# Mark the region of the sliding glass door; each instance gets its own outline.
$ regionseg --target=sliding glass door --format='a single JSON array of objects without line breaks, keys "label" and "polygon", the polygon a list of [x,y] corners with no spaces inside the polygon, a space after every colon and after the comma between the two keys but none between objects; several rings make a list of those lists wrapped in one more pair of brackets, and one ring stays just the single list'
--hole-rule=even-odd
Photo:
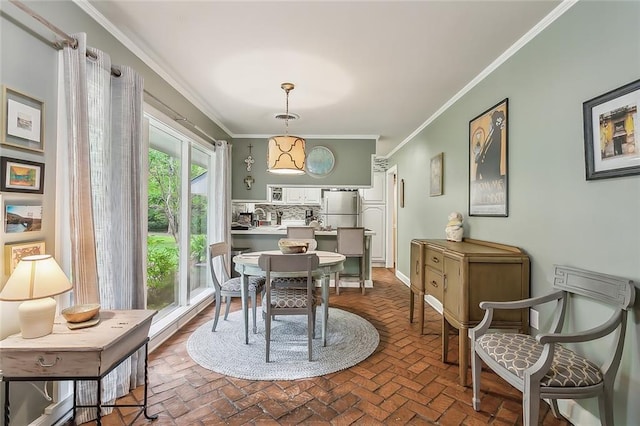
[{"label": "sliding glass door", "polygon": [[147,249],[147,307],[159,311],[154,320],[158,320],[182,306],[188,305],[193,297],[210,287],[209,283],[206,252],[208,245],[207,231],[211,220],[209,212],[209,180],[207,172],[211,159],[211,150],[155,118],[148,116],[149,153],[148,174],[148,226]]}]

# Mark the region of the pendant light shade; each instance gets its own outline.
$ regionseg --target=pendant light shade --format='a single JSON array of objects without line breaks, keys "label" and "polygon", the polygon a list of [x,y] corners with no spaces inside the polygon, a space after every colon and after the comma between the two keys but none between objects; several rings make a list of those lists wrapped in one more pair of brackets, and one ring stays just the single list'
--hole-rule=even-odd
[{"label": "pendant light shade", "polygon": [[288,101],[289,93],[295,86],[291,83],[283,83],[281,86],[286,93],[285,135],[275,136],[271,137],[268,142],[267,164],[269,172],[280,174],[304,174],[306,153],[305,150],[305,139],[297,136],[290,136],[288,133],[288,119],[289,115],[288,108]]}]

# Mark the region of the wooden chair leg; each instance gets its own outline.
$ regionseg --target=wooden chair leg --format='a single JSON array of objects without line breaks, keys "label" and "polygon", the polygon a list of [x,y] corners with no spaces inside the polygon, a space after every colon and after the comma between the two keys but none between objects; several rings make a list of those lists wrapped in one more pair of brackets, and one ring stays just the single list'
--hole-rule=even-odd
[{"label": "wooden chair leg", "polygon": [[214,322],[212,328],[212,332],[215,332],[219,318],[220,314],[221,306],[221,297],[218,291],[215,294],[215,302],[216,306],[215,307]]},{"label": "wooden chair leg", "polygon": [[364,257],[360,257],[360,266],[359,277],[361,284],[361,289],[363,296],[365,293],[365,266]]},{"label": "wooden chair leg", "polygon": [[613,397],[611,389],[607,389],[605,384],[605,388],[602,393],[598,397],[599,410],[601,419],[602,426],[614,426],[613,409]]},{"label": "wooden chair leg", "polygon": [[252,306],[253,326],[253,333],[256,334],[257,332],[257,322],[256,318],[257,312],[257,305],[256,301],[257,297],[255,291],[254,291],[250,293],[250,297]]},{"label": "wooden chair leg", "polygon": [[313,308],[308,308],[307,310],[308,332],[308,358],[311,363],[312,359],[312,355],[313,337],[312,338],[314,325],[312,312],[311,312]]},{"label": "wooden chair leg", "polygon": [[336,295],[339,295],[340,293],[340,284],[339,286],[340,280],[340,276],[339,272],[336,272],[335,277]]},{"label": "wooden chair leg", "polygon": [[269,361],[270,349],[270,345],[271,323],[271,316],[269,312],[267,312],[265,320],[265,332],[266,354],[266,360],[267,364]]},{"label": "wooden chair leg", "polygon": [[476,411],[480,411],[480,393],[481,371],[481,360],[474,347],[473,348],[474,342],[471,342],[472,348],[471,364],[472,374],[472,389],[473,387],[472,401],[473,409]]},{"label": "wooden chair leg", "polygon": [[226,306],[225,310],[225,314],[224,319],[227,320],[228,318],[229,311],[231,303],[231,297],[229,296],[227,296],[225,302]]}]

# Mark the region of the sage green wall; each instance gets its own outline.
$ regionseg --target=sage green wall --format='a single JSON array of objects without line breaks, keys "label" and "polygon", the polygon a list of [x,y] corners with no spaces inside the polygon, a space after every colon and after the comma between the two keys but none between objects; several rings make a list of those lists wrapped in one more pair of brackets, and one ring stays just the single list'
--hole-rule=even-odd
[{"label": "sage green wall", "polygon": [[[56,131],[57,105],[58,52],[48,44],[35,37],[33,33],[44,34],[49,41],[55,37],[32,18],[3,0],[0,21],[0,42],[1,50],[0,83],[43,100],[45,104],[45,153],[41,154],[13,149],[4,146],[0,147],[0,155],[45,163],[45,182],[43,195],[2,193],[3,204],[11,201],[42,202],[43,208],[42,231],[25,235],[0,233],[0,247],[9,242],[45,240],[47,253],[55,254]],[[71,1],[29,2],[28,6],[68,33],[87,32],[88,44],[109,53],[114,64],[124,64],[132,66],[145,78],[145,89],[185,116],[215,138],[229,139],[228,135],[132,53]],[[27,424],[38,418],[48,403],[39,393],[26,382],[12,382],[11,387],[11,424]],[[0,339],[19,331],[19,326],[16,319],[18,303],[0,302]],[[4,402],[4,385],[0,390],[0,407]],[[8,277],[0,273],[2,285]],[[0,269],[4,271],[2,260],[0,260]]]},{"label": "sage green wall", "polygon": [[[0,146],[0,156],[45,163],[45,176],[44,191],[42,195],[3,192],[0,207],[4,212],[4,205],[13,203],[24,204],[29,203],[34,204],[41,203],[43,208],[42,230],[25,234],[6,234],[0,231],[0,248],[9,243],[44,240],[47,253],[55,254],[55,224],[54,220],[55,204],[56,147],[57,95],[57,52],[42,42],[28,34],[4,16],[0,18],[0,47],[1,51],[0,72],[0,83],[8,87],[44,101],[44,140],[45,154],[29,151],[24,151],[5,146]],[[14,382],[11,385],[11,416],[12,424],[26,424],[36,419],[48,403],[28,383]],[[9,335],[19,332],[19,325],[17,319],[17,307],[21,302],[0,302],[0,340]],[[9,277],[4,274],[4,255],[0,263],[0,289]],[[4,385],[0,391],[0,404],[4,404]],[[42,388],[42,381],[35,384]]]},{"label": "sage green wall", "polygon": [[[575,5],[390,158],[389,165],[397,165],[399,178],[406,180],[405,208],[398,211],[398,265],[401,273],[409,277],[409,251],[411,238],[443,238],[448,214],[454,210],[465,214],[465,237],[495,241],[522,247],[531,257],[532,295],[537,296],[550,290],[548,279],[554,262],[626,277],[640,283],[640,176],[588,181],[585,177],[582,107],[583,102],[640,78],[640,2],[620,2],[582,1]],[[506,97],[509,97],[509,153],[509,217],[468,217],[468,121]],[[621,425],[640,424],[640,406],[637,402],[640,394],[640,308],[631,311],[625,349],[615,388],[615,422]],[[440,152],[444,152],[444,196],[428,197],[429,159]],[[609,316],[590,307],[570,312],[570,320],[584,328]],[[597,417],[597,400],[589,399],[577,402],[588,411],[574,410],[572,419],[575,424],[590,424],[588,412]],[[607,344],[588,349],[598,361],[608,355]],[[541,325],[548,321],[548,310],[541,311]]]},{"label": "sage green wall", "polygon": [[[266,188],[268,184],[287,186],[314,186],[367,187],[371,185],[372,165],[372,156],[375,152],[376,141],[372,139],[307,139],[306,148],[307,152],[315,146],[325,146],[333,152],[335,159],[335,165],[333,171],[327,176],[320,178],[315,178],[308,175],[294,176],[278,175],[267,172],[267,138],[262,139],[233,139],[232,158],[232,199],[237,200],[267,200]],[[249,154],[248,144],[252,145],[251,155],[255,159],[251,172],[247,172],[244,161]],[[247,175],[251,175],[255,180],[251,190],[247,190],[244,180]]]}]

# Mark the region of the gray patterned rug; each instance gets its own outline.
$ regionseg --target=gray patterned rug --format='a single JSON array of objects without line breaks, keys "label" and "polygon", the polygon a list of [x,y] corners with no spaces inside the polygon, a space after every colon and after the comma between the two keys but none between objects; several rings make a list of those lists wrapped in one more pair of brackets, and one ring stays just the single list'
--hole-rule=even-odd
[{"label": "gray patterned rug", "polygon": [[193,332],[187,343],[187,349],[191,358],[200,365],[210,370],[233,377],[251,380],[289,380],[319,376],[348,368],[365,359],[373,353],[379,344],[379,335],[374,326],[360,316],[335,308],[329,308],[329,316],[326,348],[321,345],[321,325],[320,308],[316,322],[316,337],[313,342],[313,362],[308,362],[307,347],[306,316],[279,316],[272,322],[270,362],[265,363],[265,348],[264,323],[259,316],[257,334],[249,333],[249,344],[245,345],[241,310],[230,313],[227,322],[220,318],[216,332],[211,332],[212,321],[206,323]]}]

